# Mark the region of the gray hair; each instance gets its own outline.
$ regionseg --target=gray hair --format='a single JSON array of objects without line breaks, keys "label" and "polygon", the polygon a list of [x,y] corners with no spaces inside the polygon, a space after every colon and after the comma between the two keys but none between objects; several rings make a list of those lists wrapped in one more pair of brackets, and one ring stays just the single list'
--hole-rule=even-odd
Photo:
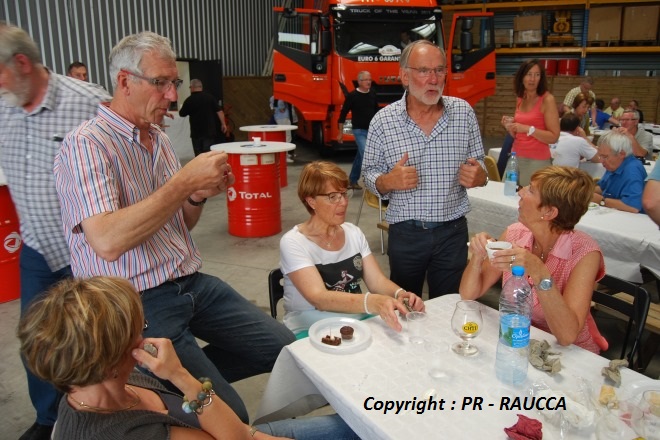
[{"label": "gray hair", "polygon": [[17,54],[23,54],[34,64],[42,64],[41,55],[38,47],[26,31],[14,25],[0,21],[0,64],[10,64],[13,58]]},{"label": "gray hair", "polygon": [[124,37],[112,50],[109,57],[110,67],[110,72],[113,88],[117,87],[117,76],[120,70],[125,70],[139,74],[143,74],[141,67],[141,62],[144,55],[148,53],[152,53],[161,58],[167,60],[176,60],[176,55],[172,48],[170,40],[155,33],[146,31]]},{"label": "gray hair", "polygon": [[197,79],[192,79],[190,82],[190,87],[195,88],[203,88],[203,84],[201,80]]},{"label": "gray hair", "polygon": [[639,120],[640,116],[638,111],[630,109],[625,109],[622,113],[622,117],[623,115],[623,114],[628,113],[632,114],[632,119],[637,120]]},{"label": "gray hair", "polygon": [[632,147],[632,143],[629,137],[617,131],[611,130],[606,133],[599,138],[598,143],[598,147],[605,146],[609,146],[614,154],[618,154],[623,151],[625,154],[625,156],[629,156],[633,153]]},{"label": "gray hair", "polygon": [[419,46],[426,45],[430,46],[439,50],[446,61],[446,56],[444,50],[438,46],[427,40],[421,39],[423,40],[417,40],[413,42],[408,44],[403,50],[400,59],[400,68],[404,68],[408,67],[408,62],[411,55],[414,49]]},{"label": "gray hair", "polygon": [[369,71],[363,70],[365,71],[360,71],[357,76],[358,80],[361,80],[365,74],[367,74],[371,75]]}]

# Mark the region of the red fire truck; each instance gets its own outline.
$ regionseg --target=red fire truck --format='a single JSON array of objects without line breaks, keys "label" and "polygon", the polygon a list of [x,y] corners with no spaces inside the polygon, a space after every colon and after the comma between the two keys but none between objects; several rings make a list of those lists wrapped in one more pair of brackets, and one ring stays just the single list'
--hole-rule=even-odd
[{"label": "red fire truck", "polygon": [[449,68],[444,94],[465,98],[472,105],[495,92],[495,55],[493,13],[456,13],[453,17],[448,40],[443,32],[440,0],[305,0],[303,8],[275,8],[273,71],[273,85],[274,97],[292,104],[296,109],[299,119],[297,135],[312,142],[324,156],[339,148],[353,147],[350,116],[344,125],[344,144],[337,144],[338,118],[345,96],[357,87],[357,74],[364,70],[370,71],[380,106],[384,106],[401,98],[403,91],[399,76],[399,59],[406,33],[411,40],[428,39],[446,50]]}]

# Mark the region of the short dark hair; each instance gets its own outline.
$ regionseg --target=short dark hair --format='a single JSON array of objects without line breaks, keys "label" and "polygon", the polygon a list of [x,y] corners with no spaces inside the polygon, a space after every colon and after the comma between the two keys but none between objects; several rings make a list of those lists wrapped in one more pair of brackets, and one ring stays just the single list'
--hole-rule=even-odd
[{"label": "short dark hair", "polygon": [[546,72],[544,66],[540,63],[538,59],[532,59],[523,62],[514,76],[514,91],[516,95],[521,98],[524,96],[525,90],[523,83],[524,78],[532,67],[539,65],[541,76],[537,89],[537,95],[541,96],[548,91],[548,88]]},{"label": "short dark hair", "polygon": [[597,108],[601,110],[603,109],[605,104],[603,100],[599,98],[598,97],[595,101],[595,104]]},{"label": "short dark hair", "polygon": [[579,117],[573,113],[568,112],[563,115],[560,120],[560,130],[566,132],[573,132],[579,126],[581,121]]},{"label": "short dark hair", "polygon": [[68,67],[67,72],[70,74],[72,70],[72,69],[76,68],[83,67],[87,68],[85,64],[79,61],[73,61]]}]

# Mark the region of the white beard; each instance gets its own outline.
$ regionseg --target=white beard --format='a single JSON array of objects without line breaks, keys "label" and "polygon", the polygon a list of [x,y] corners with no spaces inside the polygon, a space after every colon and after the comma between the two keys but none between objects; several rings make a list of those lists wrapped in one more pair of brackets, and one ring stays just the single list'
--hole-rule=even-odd
[{"label": "white beard", "polygon": [[16,95],[5,89],[1,89],[3,90],[0,90],[0,98],[7,102],[8,105],[12,107],[21,107],[22,105],[22,100]]}]

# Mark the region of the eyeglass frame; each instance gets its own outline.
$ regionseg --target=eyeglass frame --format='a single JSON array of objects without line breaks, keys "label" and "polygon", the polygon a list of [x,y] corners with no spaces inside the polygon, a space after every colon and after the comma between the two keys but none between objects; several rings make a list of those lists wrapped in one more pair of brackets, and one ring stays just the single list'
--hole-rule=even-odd
[{"label": "eyeglass frame", "polygon": [[119,69],[123,72],[138,78],[147,81],[151,85],[155,87],[160,93],[167,93],[174,86],[175,90],[178,90],[183,83],[183,80],[180,79],[170,80],[159,78],[153,78],[147,77],[125,69]]},{"label": "eyeglass frame", "polygon": [[[327,197],[328,202],[334,205],[339,204],[343,197],[347,202],[353,195],[353,190],[351,189],[347,189],[346,191],[342,192],[337,191],[323,194],[318,194],[315,196],[323,196]],[[339,195],[339,199],[338,197],[336,201],[334,201],[332,199],[334,195]]]},{"label": "eyeglass frame", "polygon": [[425,78],[430,76],[431,72],[435,72],[436,77],[443,77],[447,75],[448,71],[447,65],[445,66],[434,68],[428,68],[424,67],[418,68],[410,66],[406,66],[405,68],[415,70],[419,76]]}]

